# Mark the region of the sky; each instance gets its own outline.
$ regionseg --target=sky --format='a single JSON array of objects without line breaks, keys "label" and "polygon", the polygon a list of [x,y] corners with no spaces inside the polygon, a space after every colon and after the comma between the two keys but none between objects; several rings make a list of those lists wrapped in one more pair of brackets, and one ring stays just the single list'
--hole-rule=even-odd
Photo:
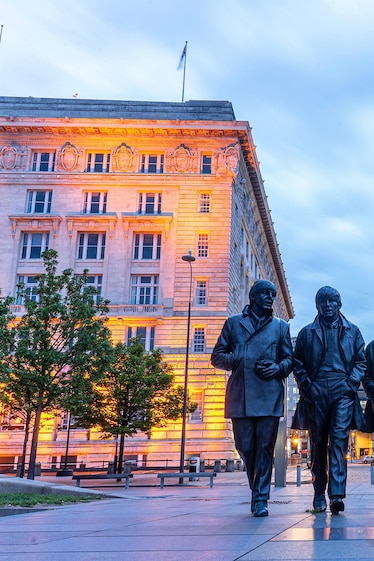
[{"label": "sky", "polygon": [[369,0],[232,0],[225,2],[214,0],[191,0],[181,3],[173,0],[25,0],[0,0],[0,95],[138,101],[181,102],[184,71],[176,69],[186,41],[187,51],[184,100],[229,100],[233,105],[236,119],[250,123],[295,314],[290,323],[293,336],[316,316],[314,297],[320,286],[331,285],[341,293],[342,313],[360,328],[366,343],[374,338],[374,255],[374,2]]}]

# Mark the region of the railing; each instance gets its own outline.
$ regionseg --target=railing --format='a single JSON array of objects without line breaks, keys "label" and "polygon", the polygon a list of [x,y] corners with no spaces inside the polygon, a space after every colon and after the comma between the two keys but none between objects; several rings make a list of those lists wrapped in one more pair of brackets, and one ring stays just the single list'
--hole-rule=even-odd
[{"label": "railing", "polygon": [[[109,305],[109,316],[122,315],[153,315],[162,316],[164,307],[163,305],[155,304],[127,304],[123,305]],[[10,308],[11,313],[16,316],[20,316],[24,314],[26,310],[23,305],[12,304]]]},{"label": "railing", "polygon": [[18,316],[20,316],[24,314],[26,310],[25,309],[24,305],[20,305],[14,304],[9,306],[10,310],[10,311],[13,315]]},{"label": "railing", "polygon": [[[129,460],[125,458],[123,464],[130,464],[132,471],[157,472],[165,470],[172,470],[179,471],[179,463],[178,459],[149,460]],[[240,460],[214,459],[201,460],[200,467],[205,466],[199,470],[229,471],[243,470],[243,464]],[[73,461],[69,460],[67,464],[69,468],[75,471],[108,471],[114,463],[113,461],[101,460],[103,461],[86,461],[82,460],[78,461]],[[49,462],[37,462],[37,471],[46,473],[55,471],[62,468],[65,463],[65,459],[62,455],[59,461]],[[5,462],[0,464],[0,473],[4,473],[13,474],[18,471],[20,465],[15,462]],[[190,467],[190,462],[187,458],[185,462],[184,470],[188,472]],[[26,472],[27,474],[28,463],[28,458],[26,461]]]},{"label": "railing", "polygon": [[127,305],[112,306],[110,305],[109,315],[116,315],[120,316],[121,314],[126,315],[153,315],[162,316],[164,306],[155,304],[125,304]]}]

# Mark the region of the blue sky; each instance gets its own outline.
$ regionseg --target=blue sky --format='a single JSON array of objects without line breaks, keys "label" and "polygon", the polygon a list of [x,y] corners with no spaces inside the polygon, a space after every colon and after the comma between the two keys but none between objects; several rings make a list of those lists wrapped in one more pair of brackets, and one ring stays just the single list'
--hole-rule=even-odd
[{"label": "blue sky", "polygon": [[314,295],[321,286],[328,284],[340,290],[343,303],[342,312],[360,327],[366,342],[374,338],[374,261],[373,257],[374,207],[374,4],[371,0],[233,0],[227,2],[192,0],[182,3],[171,0],[34,0],[0,0],[0,23],[3,27],[0,49],[1,95],[70,98],[77,94],[81,98],[163,101],[181,101],[183,73],[177,67],[184,45],[188,41],[185,99],[228,100],[232,102],[237,119],[248,121],[251,126],[296,315],[290,326],[293,336],[315,316]]}]

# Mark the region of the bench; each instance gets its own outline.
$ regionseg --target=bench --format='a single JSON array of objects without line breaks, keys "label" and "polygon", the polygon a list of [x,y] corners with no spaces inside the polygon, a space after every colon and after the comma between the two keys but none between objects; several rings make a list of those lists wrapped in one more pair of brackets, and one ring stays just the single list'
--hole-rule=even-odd
[{"label": "bench", "polygon": [[133,474],[129,473],[130,474],[106,474],[81,474],[73,475],[72,479],[76,481],[76,487],[80,487],[80,481],[83,480],[119,480],[126,479],[125,486],[126,490],[129,486],[129,479],[133,477]]},{"label": "bench", "polygon": [[216,477],[216,472],[176,472],[174,473],[158,473],[157,477],[160,479],[160,488],[164,488],[164,480],[168,478],[174,478],[181,479],[188,478],[192,480],[198,478],[198,479],[206,477],[210,478],[210,487],[213,488],[213,478]]}]

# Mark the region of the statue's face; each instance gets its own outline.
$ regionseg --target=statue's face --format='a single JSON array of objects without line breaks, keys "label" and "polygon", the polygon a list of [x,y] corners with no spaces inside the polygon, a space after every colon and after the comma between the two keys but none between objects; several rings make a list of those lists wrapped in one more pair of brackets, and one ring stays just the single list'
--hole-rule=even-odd
[{"label": "statue's face", "polygon": [[327,296],[327,297],[322,298],[318,301],[317,305],[317,309],[319,314],[325,321],[330,323],[334,321],[338,318],[339,314],[340,306],[336,299]]},{"label": "statue's face", "polygon": [[257,291],[253,295],[252,304],[252,308],[254,312],[258,315],[262,315],[268,312],[272,309],[273,303],[276,296],[276,291],[270,288],[265,288]]}]

